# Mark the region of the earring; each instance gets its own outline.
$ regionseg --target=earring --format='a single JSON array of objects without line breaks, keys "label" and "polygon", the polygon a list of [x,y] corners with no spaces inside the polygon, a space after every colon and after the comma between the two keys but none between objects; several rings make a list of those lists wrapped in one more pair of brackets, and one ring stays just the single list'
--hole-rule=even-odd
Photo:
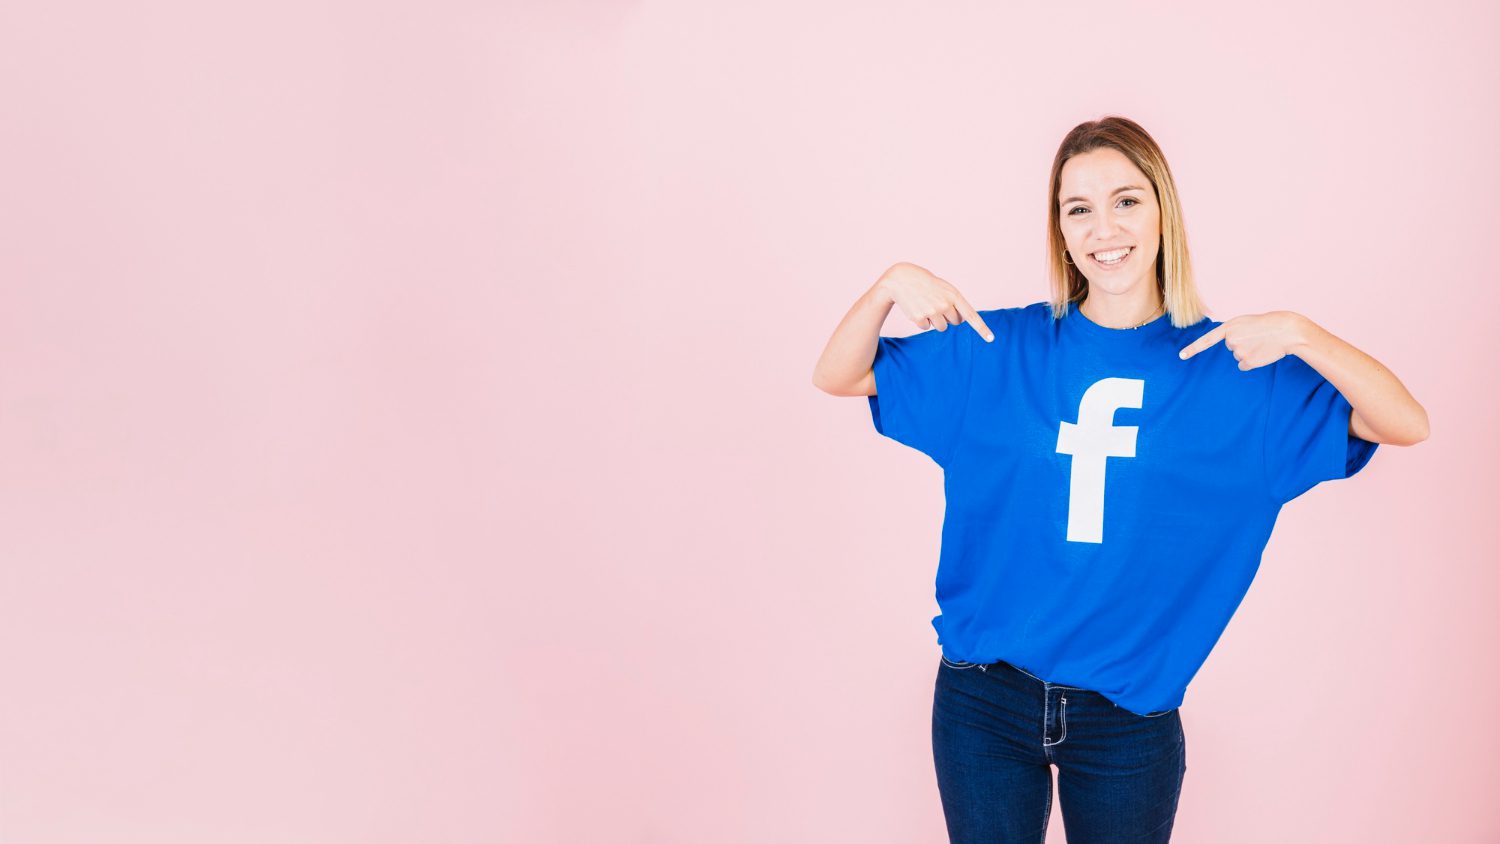
[{"label": "earring", "polygon": [[1068,259],[1068,253],[1065,249],[1063,253],[1063,258],[1064,262],[1070,265],[1074,265],[1074,262]]}]

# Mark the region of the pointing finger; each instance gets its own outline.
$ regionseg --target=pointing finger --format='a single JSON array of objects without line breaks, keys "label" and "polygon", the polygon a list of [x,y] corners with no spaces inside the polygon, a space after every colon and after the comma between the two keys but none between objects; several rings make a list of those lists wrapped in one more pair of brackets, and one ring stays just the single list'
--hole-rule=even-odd
[{"label": "pointing finger", "polygon": [[1210,347],[1219,341],[1225,334],[1225,324],[1221,324],[1197,339],[1179,352],[1179,358],[1185,360]]},{"label": "pointing finger", "polygon": [[959,294],[956,304],[965,321],[988,342],[992,342],[994,338],[993,334],[976,310]]}]

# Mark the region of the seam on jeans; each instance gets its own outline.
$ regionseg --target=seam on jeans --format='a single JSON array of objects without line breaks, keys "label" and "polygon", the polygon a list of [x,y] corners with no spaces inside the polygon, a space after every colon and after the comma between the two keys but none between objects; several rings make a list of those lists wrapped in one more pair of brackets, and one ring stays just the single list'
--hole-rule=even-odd
[{"label": "seam on jeans", "polygon": [[1045,682],[1035,675],[1029,672],[1017,665],[1012,664],[1012,668],[1013,667],[1030,677],[1039,681],[1040,682]]},{"label": "seam on jeans", "polygon": [[943,663],[951,668],[961,670],[976,667],[977,663],[968,662],[956,663],[947,659],[945,655],[940,655],[940,659]]},{"label": "seam on jeans", "polygon": [[1056,743],[1062,743],[1066,738],[1067,733],[1066,712],[1066,697],[1062,695],[1061,700],[1060,719],[1062,730],[1061,736]]},{"label": "seam on jeans", "polygon": [[1044,691],[1044,705],[1042,727],[1042,745],[1046,756],[1049,762],[1052,762],[1051,751],[1052,744],[1047,741],[1047,734],[1050,711],[1050,696]]},{"label": "seam on jeans", "polygon": [[1182,778],[1185,776],[1186,766],[1185,739],[1185,732],[1179,725],[1178,736],[1179,740],[1178,744],[1179,756],[1179,790],[1181,787]]},{"label": "seam on jeans", "polygon": [[[1037,676],[1017,665],[1007,663],[1017,670],[1042,683],[1049,688],[1054,688],[1069,689],[1086,692],[1093,692],[1093,690],[1082,687],[1050,683]],[[1154,714],[1138,715],[1134,712],[1129,713],[1138,717],[1153,718],[1169,714],[1177,709],[1174,708]],[[1125,709],[1117,704],[1110,702],[1119,709]]]},{"label": "seam on jeans", "polygon": [[1047,799],[1041,826],[1041,837],[1038,844],[1046,844],[1046,837],[1048,823],[1050,819],[1053,791],[1050,765],[1047,770]]},{"label": "seam on jeans", "polygon": [[1044,737],[1043,746],[1048,749],[1061,743],[1065,740],[1067,732],[1066,717],[1066,699],[1063,695],[1060,700],[1060,735],[1056,741],[1046,742],[1046,717],[1049,713],[1050,701],[1044,694]]},{"label": "seam on jeans", "polygon": [[1030,677],[1042,683],[1046,686],[1053,688],[1058,688],[1071,689],[1081,691],[1092,691],[1081,687],[1077,687],[1066,685],[1050,683],[1018,666],[1012,665],[1015,668]]},{"label": "seam on jeans", "polygon": [[1132,716],[1146,718],[1154,718],[1169,714],[1177,709],[1176,707],[1151,714],[1142,714],[1136,713],[1121,706],[1117,703],[1111,702],[1112,706],[1116,709],[1123,711]]}]

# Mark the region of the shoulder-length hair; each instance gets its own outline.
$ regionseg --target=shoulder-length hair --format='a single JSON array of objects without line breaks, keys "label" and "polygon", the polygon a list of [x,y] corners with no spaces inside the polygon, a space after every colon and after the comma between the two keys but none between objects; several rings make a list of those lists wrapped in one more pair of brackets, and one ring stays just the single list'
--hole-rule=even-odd
[{"label": "shoulder-length hair", "polygon": [[1087,298],[1088,281],[1075,264],[1063,260],[1066,245],[1060,229],[1060,178],[1064,164],[1072,157],[1101,148],[1112,148],[1124,154],[1151,182],[1160,212],[1160,240],[1156,265],[1156,281],[1173,326],[1180,328],[1195,324],[1206,316],[1204,305],[1199,296],[1193,278],[1182,209],[1171,171],[1158,144],[1140,125],[1122,116],[1109,115],[1100,120],[1081,123],[1070,131],[1059,146],[1052,166],[1048,202],[1048,273],[1053,317],[1059,319],[1067,315],[1070,306]]}]

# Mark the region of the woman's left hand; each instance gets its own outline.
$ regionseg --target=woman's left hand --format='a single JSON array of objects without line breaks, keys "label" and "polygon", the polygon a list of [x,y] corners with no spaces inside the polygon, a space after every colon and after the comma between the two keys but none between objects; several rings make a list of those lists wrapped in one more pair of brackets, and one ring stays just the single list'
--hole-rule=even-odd
[{"label": "woman's left hand", "polygon": [[1221,339],[1239,362],[1239,369],[1244,371],[1272,364],[1286,355],[1291,354],[1304,343],[1310,321],[1299,313],[1282,310],[1259,314],[1238,316],[1224,322],[1199,338],[1179,352],[1179,357],[1185,360],[1212,346]]}]

